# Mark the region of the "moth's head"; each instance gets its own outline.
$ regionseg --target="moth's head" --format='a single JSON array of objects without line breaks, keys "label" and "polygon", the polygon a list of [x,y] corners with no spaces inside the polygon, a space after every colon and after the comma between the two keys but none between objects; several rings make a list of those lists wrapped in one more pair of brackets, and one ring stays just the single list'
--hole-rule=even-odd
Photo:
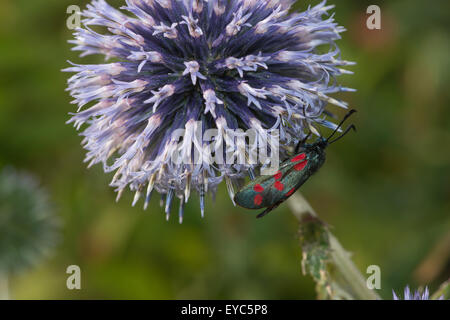
[{"label": "moth's head", "polygon": [[311,149],[317,153],[324,153],[325,149],[328,147],[329,143],[328,139],[327,139],[323,137],[319,137],[314,143],[310,145],[310,149]]},{"label": "moth's head", "polygon": [[329,143],[328,139],[327,139],[323,137],[319,137],[315,142],[311,144],[306,146],[306,150],[307,149],[313,150],[317,152],[319,150],[324,150],[328,147]]},{"label": "moth's head", "polygon": [[318,147],[325,149],[329,144],[329,140],[323,137],[320,137],[317,141],[316,143]]}]

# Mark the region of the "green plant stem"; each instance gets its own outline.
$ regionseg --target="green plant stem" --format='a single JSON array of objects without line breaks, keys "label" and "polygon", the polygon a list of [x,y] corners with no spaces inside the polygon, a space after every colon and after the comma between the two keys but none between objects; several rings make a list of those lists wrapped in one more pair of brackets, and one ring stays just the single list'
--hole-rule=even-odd
[{"label": "green plant stem", "polygon": [[441,299],[448,300],[450,299],[450,279],[447,280],[447,281],[443,283],[437,291],[431,296],[431,300],[437,300]]},{"label": "green plant stem", "polygon": [[[363,300],[374,300],[381,299],[375,291],[369,289],[364,278],[350,258],[350,254],[346,251],[344,249],[334,235],[327,231],[331,253],[330,251],[331,262],[339,273],[344,283],[340,288],[348,293],[352,298]],[[305,217],[309,216],[318,217],[318,215],[304,197],[298,192],[287,201],[294,214],[301,223]]]},{"label": "green plant stem", "polygon": [[0,273],[0,300],[8,300],[10,299],[9,294],[9,284],[8,277],[6,274]]}]

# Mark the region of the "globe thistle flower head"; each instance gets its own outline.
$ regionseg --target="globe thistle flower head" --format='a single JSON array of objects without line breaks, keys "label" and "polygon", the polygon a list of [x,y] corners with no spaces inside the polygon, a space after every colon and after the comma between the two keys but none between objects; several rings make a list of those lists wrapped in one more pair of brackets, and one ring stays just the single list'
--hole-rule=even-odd
[{"label": "globe thistle flower head", "polygon": [[25,268],[30,267],[46,256],[56,246],[59,236],[59,219],[55,216],[46,191],[39,187],[35,179],[31,176],[24,173],[18,172],[11,168],[6,168],[0,171],[0,274],[9,274],[13,272],[18,272]]},{"label": "globe thistle flower head", "polygon": [[[262,141],[269,131],[278,130],[281,145],[280,158],[286,158],[288,147],[293,146],[310,131],[318,134],[317,125],[335,128],[335,124],[325,119],[326,107],[329,103],[345,109],[348,104],[328,96],[336,92],[352,90],[337,85],[335,77],[348,72],[341,67],[352,64],[340,59],[340,52],[335,43],[343,29],[327,14],[333,6],[327,6],[325,1],[300,13],[289,13],[293,0],[126,0],[126,5],[117,10],[102,0],[94,0],[83,13],[83,27],[76,29],[73,50],[82,52],[81,56],[100,54],[111,60],[104,64],[85,65],[75,64],[63,71],[77,73],[68,80],[68,88],[78,109],[69,122],[79,128],[85,124],[83,145],[87,151],[86,161],[91,165],[102,163],[106,172],[116,172],[111,185],[117,189],[119,197],[127,186],[136,193],[133,205],[142,197],[147,208],[152,193],[156,191],[165,197],[165,211],[169,215],[173,198],[180,198],[180,221],[183,215],[183,206],[188,200],[192,191],[199,193],[202,216],[204,211],[204,198],[206,193],[215,193],[218,185],[225,180],[232,199],[237,182],[258,167],[263,167],[268,164],[210,162],[208,156],[194,162],[194,154],[205,154],[205,141],[196,134],[213,128],[219,133],[215,141],[234,141],[238,135],[235,131],[253,129]],[[174,163],[171,156],[176,153],[191,159],[190,163]],[[185,130],[181,144],[172,134],[179,129]],[[330,48],[325,54],[315,49],[324,45]],[[235,152],[239,148],[227,145],[227,151]],[[226,152],[216,147],[216,154]]]},{"label": "globe thistle flower head", "polygon": [[[419,290],[412,292],[411,291],[408,285],[404,290],[404,292],[403,299],[399,296],[398,297],[394,290],[393,293],[393,299],[395,300],[430,300],[430,293],[428,287],[426,287],[422,294]],[[444,298],[442,297],[439,299],[441,300]]]}]

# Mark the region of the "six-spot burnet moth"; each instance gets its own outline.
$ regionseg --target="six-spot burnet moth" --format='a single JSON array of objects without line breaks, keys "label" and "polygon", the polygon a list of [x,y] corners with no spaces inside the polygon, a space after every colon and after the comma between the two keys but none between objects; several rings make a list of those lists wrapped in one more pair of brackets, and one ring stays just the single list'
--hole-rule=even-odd
[{"label": "six-spot burnet moth", "polygon": [[350,125],[340,137],[330,140],[337,133],[348,118],[357,111],[351,110],[347,114],[333,133],[327,138],[320,137],[313,144],[305,144],[307,138],[299,143],[296,149],[295,155],[281,164],[279,170],[275,175],[269,176],[260,176],[253,180],[245,186],[235,195],[234,200],[239,206],[249,209],[260,209],[265,208],[265,211],[258,215],[258,218],[263,217],[276,208],[300,188],[313,174],[319,170],[325,161],[326,157],[325,150],[328,145],[337,141],[344,136],[351,130],[356,130],[355,125]]}]

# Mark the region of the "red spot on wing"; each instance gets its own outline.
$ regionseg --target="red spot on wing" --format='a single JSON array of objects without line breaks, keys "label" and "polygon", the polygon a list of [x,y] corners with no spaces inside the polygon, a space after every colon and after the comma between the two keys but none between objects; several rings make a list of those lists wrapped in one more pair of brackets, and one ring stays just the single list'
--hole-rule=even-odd
[{"label": "red spot on wing", "polygon": [[277,190],[282,191],[284,190],[284,183],[283,185],[280,181],[276,181],[274,185],[274,186]]},{"label": "red spot on wing", "polygon": [[294,168],[296,171],[300,171],[304,169],[306,166],[308,162],[308,161],[305,160],[305,161],[299,163],[294,166]]},{"label": "red spot on wing", "polygon": [[264,189],[260,184],[256,184],[253,189],[255,190],[253,191],[260,193],[264,191]]},{"label": "red spot on wing", "polygon": [[275,180],[280,180],[282,177],[282,173],[283,172],[279,171],[274,175]]},{"label": "red spot on wing", "polygon": [[295,192],[295,188],[293,188],[284,195],[289,196],[290,196]]},{"label": "red spot on wing", "polygon": [[291,159],[291,162],[297,162],[302,161],[306,159],[306,154],[304,153],[301,154]]},{"label": "red spot on wing", "polygon": [[258,195],[255,195],[254,200],[254,204],[258,206],[262,204],[263,198],[260,194],[256,194]]}]

